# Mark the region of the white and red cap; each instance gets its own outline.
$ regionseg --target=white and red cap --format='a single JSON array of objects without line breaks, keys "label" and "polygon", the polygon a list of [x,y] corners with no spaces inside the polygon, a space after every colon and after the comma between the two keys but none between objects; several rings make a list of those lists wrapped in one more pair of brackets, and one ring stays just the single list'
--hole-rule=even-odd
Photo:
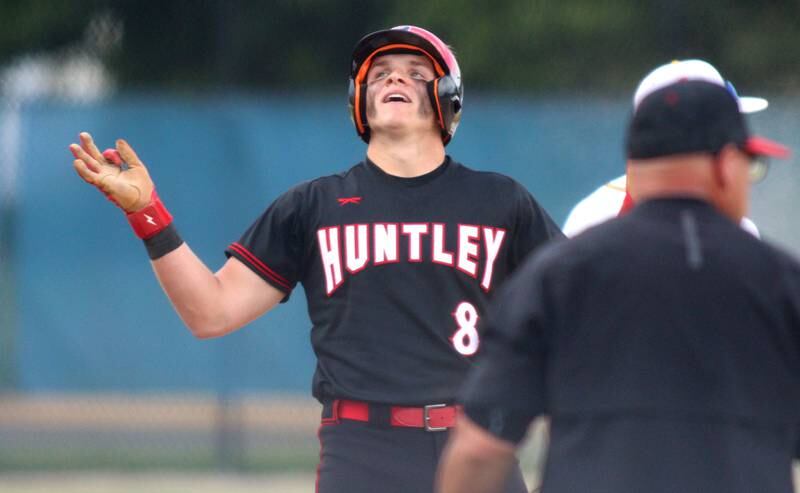
[{"label": "white and red cap", "polygon": [[728,143],[733,143],[748,154],[779,158],[789,158],[790,150],[783,145],[768,139],[751,135],[736,98],[727,88],[716,83],[700,79],[678,81],[656,90],[644,97],[634,111],[628,127],[627,140],[627,156],[633,160],[645,160],[663,156],[690,153],[716,153]]},{"label": "white and red cap", "polygon": [[659,66],[648,74],[639,84],[634,94],[633,101],[634,111],[644,98],[656,91],[677,82],[694,80],[710,82],[725,88],[736,98],[741,113],[753,113],[766,109],[769,103],[765,98],[738,95],[732,83],[724,79],[718,70],[707,62],[699,59],[688,59],[686,60],[676,60],[670,63]]}]

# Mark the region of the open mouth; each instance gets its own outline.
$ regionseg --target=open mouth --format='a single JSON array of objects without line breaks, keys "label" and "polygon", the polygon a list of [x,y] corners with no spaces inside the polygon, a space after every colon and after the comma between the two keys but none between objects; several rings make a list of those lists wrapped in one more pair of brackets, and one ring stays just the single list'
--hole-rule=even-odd
[{"label": "open mouth", "polygon": [[409,98],[403,94],[399,93],[389,93],[384,97],[383,102],[386,103],[396,102],[405,103],[409,103],[411,102]]}]

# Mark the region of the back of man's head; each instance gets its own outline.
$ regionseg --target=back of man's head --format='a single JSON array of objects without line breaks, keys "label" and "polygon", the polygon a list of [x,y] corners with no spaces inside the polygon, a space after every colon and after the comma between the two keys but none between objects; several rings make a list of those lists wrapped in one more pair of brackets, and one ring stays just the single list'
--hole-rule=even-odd
[{"label": "back of man's head", "polygon": [[[690,80],[671,84],[656,90],[641,100],[633,112],[627,131],[626,148],[628,159],[628,173],[635,176],[639,200],[661,196],[688,195],[706,199],[719,206],[716,199],[733,184],[721,171],[732,170],[738,172],[738,164],[728,162],[734,160],[746,163],[753,157],[762,156],[786,157],[789,150],[781,145],[763,138],[751,136],[735,96],[722,85],[702,80]],[[746,193],[739,189],[738,194],[746,198]]]}]

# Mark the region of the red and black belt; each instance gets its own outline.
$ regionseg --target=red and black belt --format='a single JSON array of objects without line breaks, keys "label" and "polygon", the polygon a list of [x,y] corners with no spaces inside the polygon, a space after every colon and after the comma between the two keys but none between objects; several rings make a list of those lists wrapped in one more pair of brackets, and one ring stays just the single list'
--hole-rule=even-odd
[{"label": "red and black belt", "polygon": [[[444,431],[455,426],[456,418],[461,413],[461,405],[432,404],[418,407],[392,406],[383,406],[388,409],[388,425],[396,427],[422,428],[428,431]],[[372,421],[372,414],[377,406],[365,402],[340,399],[332,401],[330,418],[324,418],[322,422],[337,422],[342,419],[366,422]]]}]

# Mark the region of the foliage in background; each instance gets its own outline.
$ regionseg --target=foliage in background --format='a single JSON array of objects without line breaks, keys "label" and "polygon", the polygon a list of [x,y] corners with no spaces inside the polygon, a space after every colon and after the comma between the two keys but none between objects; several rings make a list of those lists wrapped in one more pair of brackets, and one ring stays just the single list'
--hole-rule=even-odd
[{"label": "foliage in background", "polygon": [[557,90],[591,92],[628,91],[648,69],[674,58],[699,57],[708,59],[747,91],[749,80],[760,90],[795,91],[800,81],[800,3],[795,0],[662,0],[656,3],[633,0],[470,0],[383,0],[73,0],[67,3],[51,0],[7,0],[0,4],[0,66],[26,53],[52,53],[86,43],[86,29],[94,15],[110,15],[122,26],[122,41],[105,55],[122,86],[142,88],[206,89],[220,87],[294,89],[341,87],[346,83],[350,50],[363,33],[408,22],[429,28],[456,47],[469,88],[540,92]]}]

